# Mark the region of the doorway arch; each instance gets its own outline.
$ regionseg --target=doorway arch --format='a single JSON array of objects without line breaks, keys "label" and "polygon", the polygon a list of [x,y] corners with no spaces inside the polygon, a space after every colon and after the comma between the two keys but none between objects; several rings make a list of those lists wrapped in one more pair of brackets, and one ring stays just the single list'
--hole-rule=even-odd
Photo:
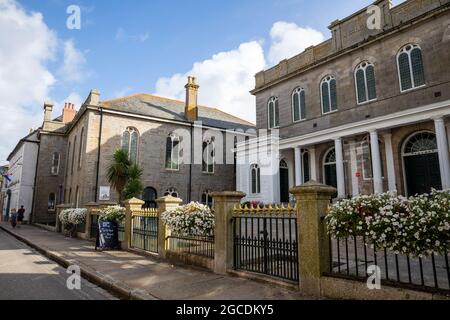
[{"label": "doorway arch", "polygon": [[146,203],[142,207],[146,209],[151,208],[157,208],[156,200],[157,198],[157,192],[155,188],[151,187],[146,187],[143,192],[142,200]]},{"label": "doorway arch", "polygon": [[404,169],[405,190],[406,196],[428,193],[433,189],[442,189],[441,172],[440,174],[439,157],[436,136],[434,133],[426,131],[417,132],[408,137],[403,145],[402,154]]},{"label": "doorway arch", "polygon": [[283,158],[280,162],[279,166],[280,180],[280,202],[283,203],[289,203],[289,168],[287,162]]}]

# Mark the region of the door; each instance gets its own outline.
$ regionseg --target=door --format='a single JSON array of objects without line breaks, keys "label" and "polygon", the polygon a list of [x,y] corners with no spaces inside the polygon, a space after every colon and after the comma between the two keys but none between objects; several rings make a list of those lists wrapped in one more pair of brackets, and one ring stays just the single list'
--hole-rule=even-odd
[{"label": "door", "polygon": [[432,188],[440,190],[442,188],[438,154],[436,153],[427,154],[410,156],[405,157],[405,170],[408,195],[411,196],[418,194],[430,193]]},{"label": "door", "polygon": [[289,170],[287,164],[283,159],[280,163],[280,202],[283,203],[289,203]]}]

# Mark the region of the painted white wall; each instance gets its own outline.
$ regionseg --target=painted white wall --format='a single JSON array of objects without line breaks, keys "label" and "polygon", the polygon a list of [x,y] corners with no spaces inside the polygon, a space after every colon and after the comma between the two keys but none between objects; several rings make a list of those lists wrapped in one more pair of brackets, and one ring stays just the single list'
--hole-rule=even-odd
[{"label": "painted white wall", "polygon": [[30,142],[24,141],[12,156],[10,160],[10,168],[8,172],[12,175],[12,180],[9,186],[11,193],[11,206],[10,210],[14,209],[19,210],[22,205],[24,206],[26,210],[24,220],[29,221],[32,209],[32,205],[34,190],[34,183],[36,171],[36,165],[38,153],[38,144]]}]

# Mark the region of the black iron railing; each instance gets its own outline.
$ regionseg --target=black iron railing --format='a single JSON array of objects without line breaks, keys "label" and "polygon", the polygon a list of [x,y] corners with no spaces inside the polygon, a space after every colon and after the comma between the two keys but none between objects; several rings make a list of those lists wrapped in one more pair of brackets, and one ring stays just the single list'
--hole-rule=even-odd
[{"label": "black iron railing", "polygon": [[288,280],[298,281],[299,277],[298,272],[298,251],[297,228],[297,220],[295,215],[274,215],[236,216],[233,218],[234,238],[234,269],[241,270],[264,274]]},{"label": "black iron railing", "polygon": [[413,287],[417,289],[446,291],[450,291],[450,280],[449,257],[448,253],[441,255],[437,255],[433,254],[428,257],[414,257],[406,255],[397,254],[385,248],[373,248],[369,245],[364,237],[355,237],[334,239],[330,237],[330,265],[331,275],[335,275],[365,280],[368,276],[367,271],[370,266],[376,266],[380,268],[381,274],[381,280],[391,285]]},{"label": "black iron railing", "polygon": [[132,237],[132,247],[143,250],[156,253],[158,252],[158,216],[133,216]]},{"label": "black iron railing", "polygon": [[203,237],[197,236],[182,236],[172,235],[166,238],[168,245],[168,250],[173,252],[193,255],[205,257],[214,259],[214,236],[207,236]]}]

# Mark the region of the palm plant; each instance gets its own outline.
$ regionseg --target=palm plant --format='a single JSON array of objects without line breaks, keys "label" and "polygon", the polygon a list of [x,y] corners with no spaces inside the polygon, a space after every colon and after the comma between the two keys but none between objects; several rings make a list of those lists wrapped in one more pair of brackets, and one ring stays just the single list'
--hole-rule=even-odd
[{"label": "palm plant", "polygon": [[141,168],[136,164],[132,164],[128,169],[128,179],[127,183],[125,187],[124,194],[126,199],[137,198],[141,196],[142,194],[143,189],[143,185],[141,181],[141,179],[143,172]]},{"label": "palm plant", "polygon": [[123,198],[123,192],[128,180],[129,167],[132,166],[128,156],[128,152],[122,149],[117,149],[113,156],[113,160],[107,170],[107,177],[109,182],[113,188],[115,188],[119,195],[119,202],[122,202]]}]

